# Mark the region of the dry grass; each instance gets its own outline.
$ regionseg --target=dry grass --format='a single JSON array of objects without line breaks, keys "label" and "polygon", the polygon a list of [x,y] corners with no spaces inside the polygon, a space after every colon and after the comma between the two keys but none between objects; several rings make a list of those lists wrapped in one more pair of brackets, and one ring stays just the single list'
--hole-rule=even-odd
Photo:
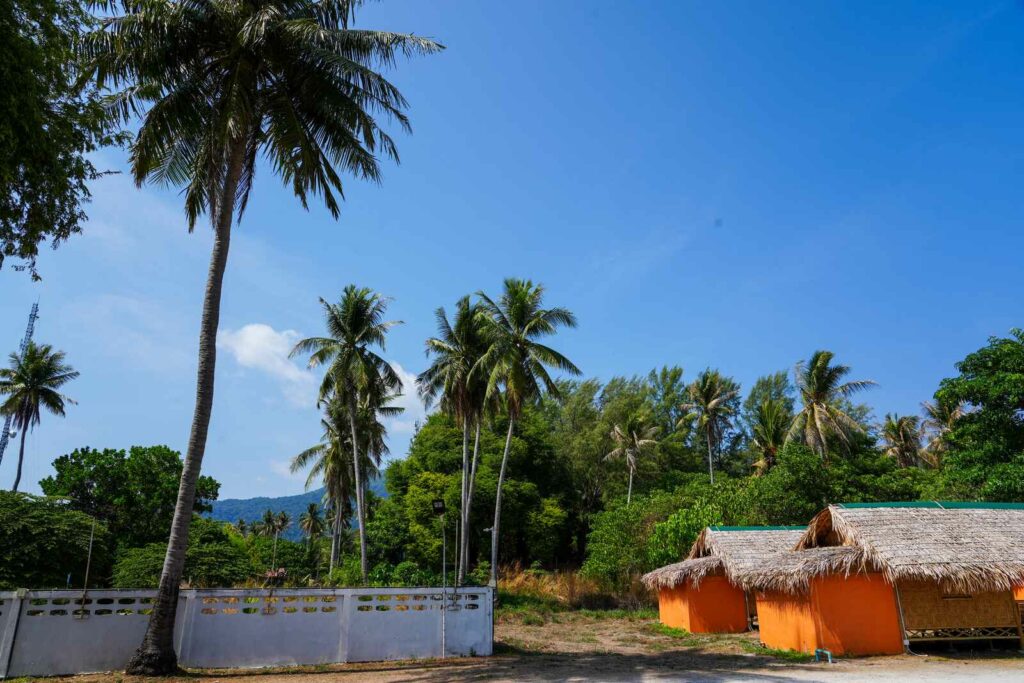
[{"label": "dry grass", "polygon": [[533,570],[525,570],[518,566],[510,566],[502,571],[499,583],[497,616],[499,620],[530,625],[538,625],[557,620],[556,613],[578,612],[591,618],[628,618],[632,615],[650,616],[652,607],[656,604],[654,595],[636,578],[625,592],[614,594],[602,589],[598,582],[580,576],[577,572],[567,571],[546,572]]}]

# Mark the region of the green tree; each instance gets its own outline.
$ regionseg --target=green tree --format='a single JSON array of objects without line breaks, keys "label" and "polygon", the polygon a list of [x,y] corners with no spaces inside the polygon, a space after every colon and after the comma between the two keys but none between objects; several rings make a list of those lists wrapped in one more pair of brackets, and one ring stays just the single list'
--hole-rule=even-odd
[{"label": "green tree", "polygon": [[62,418],[65,414],[65,404],[75,402],[59,391],[65,384],[78,377],[79,373],[66,363],[64,351],[54,351],[50,345],[38,345],[30,340],[21,354],[13,353],[9,356],[10,368],[0,368],[0,396],[5,397],[0,404],[0,414],[13,416],[13,427],[20,432],[20,441],[18,463],[12,491],[17,491],[21,480],[26,436],[29,430],[34,429],[41,421],[42,408]]},{"label": "green tree", "polygon": [[901,467],[914,467],[920,462],[921,444],[921,429],[919,417],[913,416],[901,416],[897,414],[887,414],[881,430],[885,454],[890,457]]},{"label": "green tree", "polygon": [[770,400],[781,402],[784,411],[792,415],[795,405],[795,389],[785,370],[756,378],[743,402],[741,415],[749,434],[753,434],[753,426],[758,420],[758,414],[765,401]]},{"label": "green tree", "polygon": [[[234,540],[223,528],[223,524],[196,516],[190,528],[190,540],[186,555],[184,578],[193,587],[213,587],[234,586],[245,582],[253,576],[254,568],[242,540]],[[152,588],[158,585],[161,578],[165,551],[164,543],[153,543],[141,547],[120,549],[113,570],[113,584],[115,588]]]},{"label": "green tree", "polygon": [[548,373],[547,367],[551,366],[573,375],[581,374],[579,369],[565,356],[540,342],[542,338],[555,334],[559,327],[576,327],[576,317],[566,308],[543,308],[544,288],[529,281],[510,278],[505,280],[503,292],[497,303],[483,292],[478,292],[486,318],[485,334],[490,347],[476,365],[487,374],[487,395],[493,395],[502,390],[508,418],[508,429],[499,477],[497,482],[491,553],[491,585],[496,585],[500,531],[502,491],[514,426],[525,405],[539,401],[542,388],[557,398],[558,388]]},{"label": "green tree", "polygon": [[86,37],[83,52],[98,89],[119,89],[109,108],[123,124],[142,118],[131,146],[132,175],[138,185],[148,180],[184,187],[185,212],[191,230],[202,215],[209,214],[214,236],[200,328],[195,411],[164,572],[145,638],[126,670],[134,674],[166,674],[174,671],[173,624],[196,483],[204,454],[212,406],[221,295],[232,227],[247,206],[260,154],[306,207],[310,193],[321,197],[332,216],[338,217],[342,183],[340,171],[375,181],[380,179],[379,153],[397,159],[396,145],[373,116],[381,114],[408,129],[403,96],[376,70],[393,64],[400,55],[432,53],[442,46],[417,36],[351,28],[358,1],[350,0],[247,3],[213,0],[201,3],[178,2],[129,4],[123,14],[104,17],[100,29]]},{"label": "green tree", "polygon": [[690,506],[674,513],[663,522],[655,523],[647,543],[648,566],[659,567],[683,560],[700,533],[704,528],[721,523],[722,511],[711,502],[701,499]]},{"label": "green tree", "polygon": [[776,464],[778,452],[783,447],[788,430],[793,418],[791,411],[783,400],[769,398],[764,400],[759,406],[750,423],[752,445],[760,456],[754,465],[758,475],[763,475],[772,469]]},{"label": "green tree", "polygon": [[102,103],[95,89],[78,85],[80,70],[76,54],[77,42],[92,22],[84,4],[73,0],[6,0],[0,4],[0,83],[4,84],[0,98],[0,268],[7,257],[19,259],[16,270],[27,270],[37,280],[36,261],[40,244],[49,241],[54,248],[80,230],[86,217],[82,207],[90,198],[88,182],[101,176],[90,159],[90,153],[100,146],[116,142],[120,136],[108,134]]},{"label": "green tree", "polygon": [[964,413],[951,424],[944,438],[948,448],[945,458],[945,470],[951,486],[962,495],[996,501],[1024,501],[1024,330],[1014,329],[1007,338],[991,337],[986,346],[968,355],[956,365],[959,375],[942,380],[935,399],[946,406],[965,405]]},{"label": "green tree", "polygon": [[687,414],[680,422],[680,428],[688,421],[695,420],[698,431],[703,437],[707,448],[708,467],[711,484],[714,484],[714,459],[721,447],[727,430],[732,426],[732,421],[737,412],[739,387],[732,379],[721,375],[718,370],[705,369],[688,388],[688,402],[682,405]]},{"label": "green tree", "polygon": [[[467,570],[468,556],[467,550],[469,513],[478,452],[480,423],[484,405],[485,385],[482,379],[484,372],[472,372],[486,350],[482,313],[479,306],[470,302],[468,295],[457,302],[454,320],[451,324],[443,307],[434,311],[439,335],[426,340],[427,355],[433,359],[430,366],[416,378],[419,394],[428,408],[438,400],[442,410],[450,414],[462,430],[462,470],[460,500],[460,535],[457,552],[457,581],[461,582]],[[476,445],[471,465],[469,442],[471,429],[475,426],[477,433]]]},{"label": "green tree", "polygon": [[[133,446],[129,450],[80,448],[55,459],[52,464],[55,473],[38,482],[46,496],[67,498],[69,507],[97,517],[105,522],[119,546],[130,547],[157,542],[167,538],[174,512],[182,467],[181,454],[165,446]],[[205,474],[198,479],[193,511],[198,514],[212,511],[211,503],[218,498],[220,483]]]},{"label": "green tree", "polygon": [[321,402],[335,399],[347,408],[356,498],[356,511],[359,528],[361,566],[364,581],[368,575],[365,523],[364,486],[358,429],[360,405],[374,412],[386,403],[387,398],[402,391],[402,383],[396,372],[373,348],[384,350],[387,330],[401,322],[384,320],[389,299],[368,289],[347,285],[338,304],[331,304],[322,299],[328,336],[307,338],[297,343],[291,355],[308,354],[310,368],[322,366],[327,368],[320,391]]},{"label": "green tree", "polygon": [[797,363],[794,374],[802,405],[787,435],[787,441],[800,439],[824,460],[828,460],[829,442],[833,437],[848,452],[852,436],[864,431],[860,423],[845,410],[841,402],[856,393],[875,385],[871,380],[842,381],[851,372],[848,366],[831,364],[835,354],[829,351],[820,350],[814,352],[809,361]]},{"label": "green tree", "polygon": [[617,424],[613,426],[610,435],[616,447],[606,455],[605,459],[624,459],[627,465],[628,473],[627,506],[631,500],[634,476],[637,468],[638,459],[645,453],[657,446],[656,436],[659,430],[658,426],[650,426],[646,425],[642,416],[634,414],[624,425]]},{"label": "green tree", "polygon": [[306,537],[310,545],[325,534],[326,528],[326,524],[320,512],[320,506],[315,503],[309,503],[305,512],[302,513],[299,520],[299,526],[302,532]]},{"label": "green tree", "polygon": [[81,512],[72,509],[63,501],[38,497],[22,493],[0,491],[0,571],[0,590],[12,590],[18,588],[64,588],[70,576],[71,586],[82,587],[88,558],[90,536],[94,534],[89,579],[89,587],[103,586],[109,576],[113,555],[113,539],[105,524]]}]

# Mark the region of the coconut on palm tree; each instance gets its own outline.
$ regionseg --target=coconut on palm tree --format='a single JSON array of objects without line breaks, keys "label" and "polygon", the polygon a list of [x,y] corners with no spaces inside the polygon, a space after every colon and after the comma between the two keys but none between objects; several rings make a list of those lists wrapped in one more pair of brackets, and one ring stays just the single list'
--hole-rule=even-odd
[{"label": "coconut on palm tree", "polygon": [[490,398],[502,392],[508,420],[507,432],[497,485],[494,521],[492,529],[490,584],[496,586],[500,528],[502,490],[515,423],[525,406],[539,400],[543,389],[556,398],[559,394],[558,388],[548,371],[549,366],[572,375],[579,375],[580,371],[568,358],[540,341],[555,334],[559,327],[576,327],[576,317],[566,308],[543,308],[544,287],[527,280],[505,279],[503,292],[497,302],[482,292],[478,292],[484,314],[484,333],[489,347],[474,367],[474,374],[486,377],[485,397]]},{"label": "coconut on palm tree", "polygon": [[761,457],[754,463],[755,471],[758,476],[765,474],[775,466],[778,454],[785,442],[786,436],[793,417],[784,401],[777,399],[766,399],[757,407],[751,427],[751,436],[753,445]]},{"label": "coconut on palm tree", "polygon": [[127,669],[134,674],[168,674],[176,669],[173,626],[196,485],[204,453],[212,406],[221,293],[233,223],[239,220],[249,200],[260,156],[306,207],[311,194],[320,196],[332,216],[338,217],[343,173],[379,182],[381,155],[397,160],[396,145],[377,119],[381,116],[407,130],[406,102],[397,88],[379,73],[402,57],[436,52],[443,47],[427,38],[351,27],[359,0],[269,0],[257,3],[210,0],[202,2],[170,1],[126,4],[124,14],[99,18],[99,28],[87,37],[82,48],[84,70],[99,90],[117,90],[108,107],[117,121],[130,125],[141,118],[130,152],[132,176],[138,185],[148,180],[184,187],[184,204],[190,230],[207,213],[213,229],[213,243],[200,327],[196,403],[164,568],[144,642]]},{"label": "coconut on palm tree", "polygon": [[714,459],[738,409],[736,402],[740,389],[732,379],[724,376],[718,371],[709,368],[703,371],[687,389],[689,399],[682,407],[685,412],[676,427],[681,428],[695,422],[698,433],[703,436],[707,451],[710,482],[714,484]]},{"label": "coconut on palm tree", "polygon": [[10,367],[0,369],[0,414],[12,416],[13,427],[20,432],[20,442],[17,469],[12,491],[17,491],[22,475],[27,433],[40,423],[43,409],[57,416],[64,417],[66,404],[75,402],[58,390],[80,374],[65,362],[65,354],[60,351],[54,351],[50,345],[39,345],[29,340],[22,354],[13,353],[9,355]]},{"label": "coconut on palm tree", "polygon": [[367,289],[349,285],[344,290],[339,304],[331,304],[322,299],[328,336],[307,338],[297,343],[290,355],[309,354],[309,368],[327,367],[320,390],[321,401],[334,397],[344,405],[347,413],[356,498],[356,510],[359,529],[361,568],[363,583],[368,581],[368,565],[365,528],[364,482],[359,452],[358,415],[361,404],[374,410],[385,403],[387,397],[400,393],[403,384],[396,372],[374,349],[384,350],[387,330],[401,322],[384,320],[389,299]]},{"label": "coconut on palm tree", "polygon": [[[472,303],[467,295],[457,302],[454,319],[450,323],[443,307],[434,311],[439,335],[426,340],[426,354],[433,359],[430,366],[416,378],[420,397],[428,408],[438,401],[442,410],[453,418],[462,431],[462,459],[460,505],[460,535],[457,551],[457,581],[461,584],[468,567],[469,520],[479,441],[480,424],[486,386],[483,372],[474,372],[475,367],[486,350],[482,312],[479,305]],[[476,444],[470,464],[470,432],[476,427]]]},{"label": "coconut on palm tree", "polygon": [[632,414],[623,425],[617,424],[613,425],[610,435],[616,447],[605,456],[605,460],[624,458],[628,471],[627,505],[631,504],[631,496],[634,478],[639,458],[658,444],[655,437],[659,430],[657,426],[646,425],[642,417]]},{"label": "coconut on palm tree", "polygon": [[835,354],[828,351],[820,350],[815,352],[807,362],[799,361],[794,370],[795,381],[802,404],[787,434],[786,442],[800,439],[824,460],[828,459],[829,445],[833,440],[847,450],[853,435],[864,431],[863,427],[843,409],[843,400],[876,384],[870,380],[858,380],[844,381],[850,370],[849,366],[831,364]]},{"label": "coconut on palm tree", "polygon": [[916,466],[921,459],[921,443],[922,431],[919,418],[915,416],[892,414],[887,414],[882,426],[881,435],[885,447],[884,453],[895,460],[899,467],[905,468]]}]

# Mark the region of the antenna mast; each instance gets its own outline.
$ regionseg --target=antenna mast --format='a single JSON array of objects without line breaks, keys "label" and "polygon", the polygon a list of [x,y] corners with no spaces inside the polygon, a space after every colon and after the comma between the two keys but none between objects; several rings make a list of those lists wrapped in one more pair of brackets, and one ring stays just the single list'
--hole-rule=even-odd
[{"label": "antenna mast", "polygon": [[[38,316],[38,301],[32,305],[25,334],[19,348],[19,355],[24,356],[25,350],[33,335],[35,322]],[[11,434],[12,415],[8,415],[5,420],[2,432],[0,435],[0,462],[1,462]]]}]

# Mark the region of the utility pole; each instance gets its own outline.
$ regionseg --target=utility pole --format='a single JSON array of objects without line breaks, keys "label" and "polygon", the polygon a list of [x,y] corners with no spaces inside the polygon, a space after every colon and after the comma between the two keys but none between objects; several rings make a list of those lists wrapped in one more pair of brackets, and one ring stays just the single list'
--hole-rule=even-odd
[{"label": "utility pole", "polygon": [[[32,305],[25,334],[19,348],[19,356],[23,356],[27,346],[31,340],[34,330],[34,326],[38,313],[38,301]],[[0,437],[0,463],[2,463],[3,456],[11,435],[11,426],[14,415],[7,415],[4,424]]]}]

